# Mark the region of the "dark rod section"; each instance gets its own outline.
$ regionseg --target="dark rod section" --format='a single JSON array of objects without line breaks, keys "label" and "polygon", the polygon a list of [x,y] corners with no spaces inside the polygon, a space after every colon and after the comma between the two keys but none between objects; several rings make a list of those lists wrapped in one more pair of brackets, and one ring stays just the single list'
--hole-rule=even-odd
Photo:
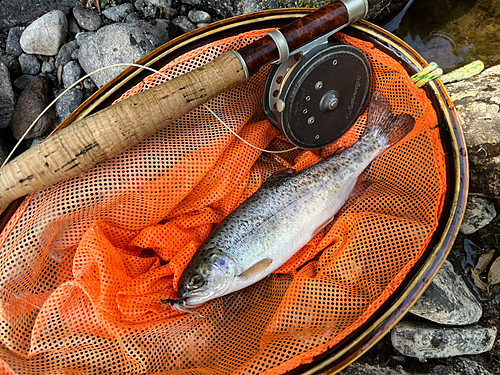
[{"label": "dark rod section", "polygon": [[[308,42],[326,33],[342,26],[347,26],[349,21],[349,16],[346,6],[341,1],[337,1],[319,9],[287,25],[280,29],[288,43],[289,49],[291,51]],[[238,51],[246,63],[248,69],[249,75],[253,75],[263,66],[279,58],[279,52],[273,40],[269,35],[264,37],[252,43]]]}]

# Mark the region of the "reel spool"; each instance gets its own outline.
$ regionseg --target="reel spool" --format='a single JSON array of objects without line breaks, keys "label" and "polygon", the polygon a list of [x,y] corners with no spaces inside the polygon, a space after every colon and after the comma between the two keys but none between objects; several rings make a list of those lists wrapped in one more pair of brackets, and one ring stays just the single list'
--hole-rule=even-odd
[{"label": "reel spool", "polygon": [[350,128],[365,109],[371,89],[371,66],[363,52],[357,48],[331,40],[305,52],[292,55],[284,62],[271,68],[264,87],[263,104],[266,113],[271,122],[277,129],[282,131],[292,144],[305,149],[313,149],[326,146],[340,137]]}]

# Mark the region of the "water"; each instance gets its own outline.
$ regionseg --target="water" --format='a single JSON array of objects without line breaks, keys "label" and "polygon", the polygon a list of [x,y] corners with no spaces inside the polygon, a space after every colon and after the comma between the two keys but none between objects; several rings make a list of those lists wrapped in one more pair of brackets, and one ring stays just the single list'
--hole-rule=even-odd
[{"label": "water", "polygon": [[487,67],[500,63],[500,0],[411,0],[406,9],[384,27],[413,47],[417,52],[429,62],[435,62],[446,72],[464,65],[478,59],[482,60]]}]

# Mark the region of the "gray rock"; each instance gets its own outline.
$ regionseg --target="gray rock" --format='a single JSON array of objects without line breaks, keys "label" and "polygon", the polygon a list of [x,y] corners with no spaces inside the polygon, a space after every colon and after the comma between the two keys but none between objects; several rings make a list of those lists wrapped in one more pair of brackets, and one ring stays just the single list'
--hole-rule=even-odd
[{"label": "gray rock", "polygon": [[10,152],[8,147],[3,139],[0,138],[0,165],[2,165],[5,161]]},{"label": "gray rock", "polygon": [[200,0],[182,0],[182,3],[194,6],[198,6],[201,5],[202,1]]},{"label": "gray rock", "polygon": [[141,21],[141,19],[137,13],[130,13],[126,18],[126,22],[129,23],[136,23]]},{"label": "gray rock", "polygon": [[411,313],[439,324],[456,325],[466,325],[478,322],[482,315],[482,307],[465,283],[454,271],[452,264],[446,260],[441,269],[422,296],[416,303],[410,311]]},{"label": "gray rock", "polygon": [[11,29],[10,28],[8,35],[6,46],[6,52],[14,56],[19,57],[23,52],[23,51],[20,44],[20,39],[23,32],[23,29],[20,27],[15,27]]},{"label": "gray rock", "polygon": [[172,0],[144,0],[144,3],[148,5],[151,5],[156,7],[169,8],[172,6]]},{"label": "gray rock", "polygon": [[121,5],[113,7],[110,7],[102,11],[102,14],[109,19],[113,21],[118,22],[123,20],[130,14],[134,12],[134,7],[131,3],[126,3]]},{"label": "gray rock", "polygon": [[447,84],[446,87],[455,106],[460,119],[467,146],[470,169],[470,192],[485,194],[489,196],[500,196],[500,190],[500,65],[487,69],[477,76],[461,81]]},{"label": "gray rock", "polygon": [[67,19],[63,12],[58,10],[54,10],[41,17],[28,26],[20,38],[20,44],[24,52],[31,54],[38,54],[42,55],[53,56],[57,54],[62,44],[66,41],[68,30],[68,26]]},{"label": "gray rock", "polygon": [[42,62],[41,71],[44,75],[54,72],[55,68],[55,60],[53,57],[49,57],[51,58]]},{"label": "gray rock", "polygon": [[24,74],[14,80],[13,85],[17,88],[21,90],[24,90],[32,79],[33,79],[34,75]]},{"label": "gray rock", "polygon": [[71,61],[64,66],[62,75],[62,79],[64,87],[67,88],[73,84],[81,77],[81,73],[82,71],[80,65],[75,61]]},{"label": "gray rock", "polygon": [[192,22],[196,24],[202,23],[206,23],[207,24],[211,22],[211,17],[207,12],[196,10],[191,10],[188,14],[188,19]]},{"label": "gray rock", "polygon": [[[15,138],[19,140],[28,129],[32,123],[46,107],[49,103],[49,79],[41,76],[35,76],[30,82],[26,88],[21,94],[11,119],[10,127]],[[32,129],[28,133],[25,138],[29,139],[46,135],[53,127],[55,123],[54,111],[52,107],[40,118]]]},{"label": "gray rock", "polygon": [[78,44],[76,40],[67,43],[62,46],[59,51],[56,58],[55,63],[55,67],[57,68],[60,66],[65,66],[66,64],[72,60],[72,55],[74,51],[78,49]]},{"label": "gray rock", "polygon": [[10,75],[7,67],[4,63],[0,61],[0,129],[6,128],[9,124],[11,119],[12,113],[15,107],[15,98],[10,78]]},{"label": "gray rock", "polygon": [[182,32],[180,33],[186,33],[195,29],[196,29],[196,26],[185,16],[180,16],[176,18],[171,22]]},{"label": "gray rock", "polygon": [[6,65],[8,69],[12,79],[13,79],[21,74],[21,70],[18,58],[10,54],[5,52],[6,51],[0,48],[0,61],[1,61]]},{"label": "gray rock", "polygon": [[482,353],[491,350],[495,341],[497,331],[496,327],[469,326],[456,328],[443,327],[428,323],[421,323],[409,321],[404,321],[397,324],[391,331],[391,341],[395,349],[402,354],[408,356],[424,360],[428,358],[443,358],[464,355],[469,355]]},{"label": "gray rock", "polygon": [[39,73],[40,71],[41,65],[39,60],[33,55],[24,53],[19,56],[19,63],[23,74],[28,74],[35,75]]},{"label": "gray rock", "polygon": [[154,6],[149,5],[145,7],[143,11],[143,14],[146,19],[153,19],[157,17],[159,13],[159,9],[158,8]]},{"label": "gray rock", "polygon": [[[231,17],[238,15],[235,11],[234,2],[230,1],[210,0],[187,0],[189,1],[182,1],[187,4],[196,6],[200,10],[206,11],[217,19],[223,19]],[[267,8],[272,10],[272,7]],[[237,0],[240,1],[245,1],[243,0]]]},{"label": "gray rock", "polygon": [[86,30],[91,31],[95,31],[99,29],[102,24],[102,20],[100,16],[96,13],[90,9],[78,6],[73,9],[73,15],[80,27]]},{"label": "gray rock", "polygon": [[71,55],[71,59],[77,61],[78,59],[79,53],[79,49],[77,49],[73,51]]},{"label": "gray rock", "polygon": [[83,85],[86,90],[92,91],[92,92],[97,90],[97,87],[91,79],[90,77],[88,78],[87,78],[83,81]]},{"label": "gray rock", "polygon": [[460,232],[466,235],[474,233],[487,225],[495,218],[497,214],[494,203],[488,199],[472,195],[468,195],[467,205],[464,214],[463,221],[460,228]]},{"label": "gray rock", "polygon": [[[235,15],[247,14],[248,13],[260,11],[269,9],[273,9],[282,8],[284,5],[282,0],[238,0],[233,2],[233,4]],[[324,5],[322,4],[317,6],[320,7]],[[326,6],[326,0],[324,4]]]},{"label": "gray rock", "polygon": [[[454,357],[448,359],[446,365],[437,365],[426,371],[421,371],[417,373],[412,372],[411,375],[491,375],[491,373],[482,366],[470,359],[465,357]],[[340,372],[339,375],[406,375],[410,374],[400,365],[394,367],[374,366],[363,363],[355,362],[350,365]]]},{"label": "gray rock", "polygon": [[199,28],[209,25],[208,23],[198,23],[196,24],[197,28]]},{"label": "gray rock", "polygon": [[[83,42],[79,52],[79,61],[81,66],[87,74],[92,72],[102,67],[117,63],[133,63],[151,51],[156,47],[163,44],[168,40],[169,22],[166,20],[158,20],[150,23],[147,22],[131,24],[125,23],[117,23],[102,27],[94,35],[89,37]],[[98,87],[102,87],[106,83],[127,67],[114,67],[100,72],[93,75],[92,78]]]},{"label": "gray rock", "polygon": [[147,5],[144,0],[137,0],[134,2],[134,6],[137,11],[141,12],[143,11],[145,6],[147,6]]},{"label": "gray rock", "polygon": [[82,31],[81,30],[81,29],[77,22],[75,18],[70,18],[68,21],[68,28],[69,32],[76,35],[77,34]]},{"label": "gray rock", "polygon": [[77,86],[69,91],[62,97],[56,102],[55,109],[60,123],[65,119],[82,103],[83,99],[83,93]]},{"label": "gray rock", "polygon": [[78,45],[79,46],[81,47],[85,40],[86,39],[90,36],[92,36],[96,33],[92,32],[81,32],[75,35],[75,39]]},{"label": "gray rock", "polygon": [[339,375],[407,375],[408,373],[403,369],[399,366],[395,368],[383,367],[360,363],[355,362],[350,365],[340,372]]},{"label": "gray rock", "polygon": [[44,13],[57,9],[62,6],[71,7],[71,8],[79,4],[79,0],[28,0],[30,1],[22,0],[12,0],[8,1],[2,1],[0,8],[0,29],[3,29],[32,21]]}]

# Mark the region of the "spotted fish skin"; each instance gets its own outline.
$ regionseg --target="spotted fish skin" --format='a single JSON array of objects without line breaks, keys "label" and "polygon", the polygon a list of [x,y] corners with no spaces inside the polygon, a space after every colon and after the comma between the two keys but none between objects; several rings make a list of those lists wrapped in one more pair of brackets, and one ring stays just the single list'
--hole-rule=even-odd
[{"label": "spotted fish skin", "polygon": [[182,301],[182,311],[187,311],[186,307],[195,307],[210,300],[246,287],[260,280],[276,270],[314,237],[316,233],[327,225],[348,199],[352,192],[360,175],[374,159],[390,147],[405,137],[414,127],[414,118],[405,114],[393,116],[388,101],[378,92],[374,92],[370,104],[366,130],[359,140],[348,149],[296,174],[264,185],[229,215],[208,238],[193,257],[180,278],[178,293],[180,300],[169,300],[170,304],[176,309],[176,301]]}]

